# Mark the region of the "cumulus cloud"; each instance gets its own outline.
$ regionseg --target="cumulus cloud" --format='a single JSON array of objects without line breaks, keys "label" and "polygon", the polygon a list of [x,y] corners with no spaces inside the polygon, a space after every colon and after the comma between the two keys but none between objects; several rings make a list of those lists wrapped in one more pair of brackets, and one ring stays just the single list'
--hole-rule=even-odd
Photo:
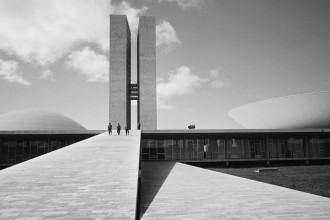
[{"label": "cumulus cloud", "polygon": [[160,21],[156,26],[156,46],[162,46],[162,45],[172,48],[177,45],[182,43],[181,42],[176,33],[176,32],[169,22],[165,21]]},{"label": "cumulus cloud", "polygon": [[174,109],[175,107],[167,103],[170,99],[177,96],[181,96],[189,94],[193,92],[197,89],[203,86],[216,87],[222,87],[227,84],[226,80],[218,80],[220,68],[214,69],[209,71],[207,77],[201,77],[193,73],[192,72],[189,67],[185,66],[181,66],[174,71],[170,72],[167,80],[161,79],[157,79],[157,103],[159,109]]},{"label": "cumulus cloud", "polygon": [[5,61],[0,59],[0,78],[1,78],[9,82],[13,82],[18,83],[22,85],[27,86],[31,85],[31,83],[23,78],[22,74],[19,70],[19,67],[17,62],[12,60]]},{"label": "cumulus cloud", "polygon": [[220,80],[216,78],[218,78],[220,74],[221,68],[215,68],[217,69],[213,69],[209,71],[209,80],[210,86],[220,88],[224,86],[229,84],[229,80],[228,79],[224,80]]},{"label": "cumulus cloud", "polygon": [[204,2],[204,0],[159,0],[159,2],[164,2],[177,3],[179,7],[183,9],[183,10],[191,8],[200,8],[201,6]]},{"label": "cumulus cloud", "polygon": [[32,62],[40,65],[44,65],[56,62],[60,58],[71,51],[74,46],[83,42],[94,43],[100,47],[103,51],[108,51],[109,47],[109,41],[108,37],[109,33],[109,13],[115,13],[126,14],[133,29],[137,29],[138,20],[138,16],[144,13],[148,9],[145,7],[138,9],[133,7],[125,1],[117,4],[112,4],[110,0],[31,0],[27,1],[17,0],[0,0],[0,30],[2,30],[0,37],[0,49],[6,52],[10,55],[15,55],[25,62]]},{"label": "cumulus cloud", "polygon": [[178,95],[180,96],[189,93],[195,89],[201,86],[201,82],[205,81],[196,75],[192,74],[191,70],[186,66],[181,66],[174,71],[169,74],[168,80],[169,81],[165,82],[161,80],[159,81],[157,87],[157,94],[159,94],[162,98],[167,99],[171,97],[171,96]]},{"label": "cumulus cloud", "polygon": [[0,49],[6,51],[19,57],[26,62],[35,62],[38,64],[43,65],[54,62],[71,50],[75,43],[80,42],[92,42],[98,44],[101,48],[105,50],[109,48],[107,35],[109,31],[104,27],[108,19],[110,4],[108,1],[78,0],[33,0],[29,1],[13,0],[2,0],[0,3],[0,29],[5,31],[1,32],[0,37]]},{"label": "cumulus cloud", "polygon": [[215,68],[217,69],[213,69],[209,71],[210,78],[213,78],[211,79],[216,78],[219,76],[219,71],[222,69],[219,68]]},{"label": "cumulus cloud", "polygon": [[185,66],[181,66],[174,71],[170,73],[167,81],[161,80],[158,81],[157,86],[157,90],[158,108],[163,109],[171,109],[175,107],[167,104],[166,105],[166,101],[170,99],[171,97],[176,96],[180,96],[188,94],[192,92],[197,88],[201,86],[205,81],[205,79],[201,78],[198,76],[193,74],[189,68],[189,67]]},{"label": "cumulus cloud", "polygon": [[77,70],[78,72],[86,77],[88,82],[108,82],[109,76],[109,63],[107,59],[107,57],[92,50],[88,47],[86,47],[82,49],[74,52],[68,55],[68,59],[66,62],[67,67]]},{"label": "cumulus cloud", "polygon": [[139,16],[144,15],[148,8],[146,7],[145,6],[140,9],[134,8],[127,2],[124,1],[118,4],[113,4],[111,7],[111,13],[118,14],[123,14],[127,16],[127,19],[130,27],[132,38],[132,40],[135,40],[137,33],[139,20]]},{"label": "cumulus cloud", "polygon": [[43,80],[50,79],[48,80],[55,81],[55,79],[53,73],[50,69],[47,69],[42,72],[41,73],[39,78]]},{"label": "cumulus cloud", "polygon": [[[86,75],[89,81],[105,81],[105,75],[104,71],[108,71],[108,66],[103,72],[94,67],[95,71],[83,64],[80,68],[74,64],[80,61],[88,53],[94,60],[88,63],[96,62],[105,63],[104,56],[87,49],[79,50],[82,45],[93,44],[97,46],[100,51],[105,53],[109,51],[109,13],[116,14],[123,14],[127,15],[132,34],[132,40],[134,40],[138,26],[139,16],[144,15],[148,8],[144,7],[137,8],[125,1],[115,3],[110,0],[33,0],[26,1],[22,0],[1,0],[0,3],[0,36],[0,51],[5,53],[7,57],[13,57],[17,60],[48,68],[48,65],[52,64],[65,57],[69,59],[66,64]],[[172,47],[180,43],[180,42],[173,27],[167,21],[161,21],[157,26],[157,46]],[[38,77],[42,79],[51,79],[52,72],[44,72]],[[91,77],[90,72],[97,72],[95,78]],[[20,81],[27,84],[30,83],[27,81]]]}]

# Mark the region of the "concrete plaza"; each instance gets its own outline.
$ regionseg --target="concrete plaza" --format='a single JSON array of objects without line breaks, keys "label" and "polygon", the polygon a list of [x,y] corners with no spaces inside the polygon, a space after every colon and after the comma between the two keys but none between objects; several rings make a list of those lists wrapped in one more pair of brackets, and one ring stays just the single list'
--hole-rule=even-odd
[{"label": "concrete plaza", "polygon": [[99,135],[22,163],[0,171],[0,219],[46,219],[50,218],[61,219],[135,219],[138,176],[140,131],[132,131],[130,136],[121,135],[121,136],[114,135],[109,137],[106,132]]},{"label": "concrete plaza", "polygon": [[[0,171],[0,219],[134,219],[139,209],[141,219],[329,219],[330,213],[330,199],[281,187],[216,172],[176,162],[163,161],[145,162],[140,160],[140,149],[141,135],[140,131],[132,131],[130,136],[114,134],[110,137],[106,132],[99,135]],[[140,192],[140,197],[138,197],[138,185],[139,167],[140,161],[142,166]]]}]

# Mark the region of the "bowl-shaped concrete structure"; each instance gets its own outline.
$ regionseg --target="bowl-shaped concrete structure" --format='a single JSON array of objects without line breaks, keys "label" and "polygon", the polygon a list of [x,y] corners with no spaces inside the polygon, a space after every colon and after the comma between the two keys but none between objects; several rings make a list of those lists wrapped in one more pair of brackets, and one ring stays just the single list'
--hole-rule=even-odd
[{"label": "bowl-shaped concrete structure", "polygon": [[286,129],[309,128],[330,128],[330,91],[324,91],[322,92],[317,92],[294,95],[275,98],[252,103],[235,108],[229,111],[228,115],[244,127],[250,129]]},{"label": "bowl-shaped concrete structure", "polygon": [[63,115],[49,111],[35,110],[27,109],[29,110],[19,110],[7,113],[0,115],[0,131],[19,131],[54,130],[52,131],[59,130],[86,130],[85,128],[75,121]]}]

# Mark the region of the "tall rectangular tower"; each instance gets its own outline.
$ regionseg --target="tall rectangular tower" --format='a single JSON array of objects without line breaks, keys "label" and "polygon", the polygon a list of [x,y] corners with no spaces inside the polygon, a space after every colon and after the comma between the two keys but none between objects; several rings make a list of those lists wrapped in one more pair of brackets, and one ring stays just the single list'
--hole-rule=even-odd
[{"label": "tall rectangular tower", "polygon": [[157,110],[156,87],[156,33],[155,28],[156,22],[155,17],[147,16],[141,16],[139,20],[137,50],[137,77],[139,88],[138,115],[138,120],[141,124],[141,129],[146,129],[153,130],[157,129]]},{"label": "tall rectangular tower", "polygon": [[127,19],[126,15],[110,15],[110,61],[109,84],[109,120],[115,127],[119,122],[123,129],[126,124],[130,129],[131,121],[131,108],[129,94],[130,90],[131,72],[131,35],[130,30]]}]

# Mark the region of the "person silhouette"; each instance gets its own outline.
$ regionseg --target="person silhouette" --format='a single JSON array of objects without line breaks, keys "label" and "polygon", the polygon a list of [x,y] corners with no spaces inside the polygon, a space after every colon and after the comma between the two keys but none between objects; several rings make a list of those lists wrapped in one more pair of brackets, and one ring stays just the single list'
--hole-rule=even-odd
[{"label": "person silhouette", "polygon": [[112,133],[112,125],[109,121],[108,130],[109,135],[113,134]]},{"label": "person silhouette", "polygon": [[120,134],[121,127],[119,123],[118,123],[117,128],[117,132],[119,136]]},{"label": "person silhouette", "polygon": [[138,130],[140,130],[141,126],[140,122],[138,122],[137,127]]},{"label": "person silhouette", "polygon": [[208,146],[207,145],[204,140],[204,159],[206,159],[207,155]]},{"label": "person silhouette", "polygon": [[127,125],[125,127],[126,135],[129,135],[129,129]]}]

